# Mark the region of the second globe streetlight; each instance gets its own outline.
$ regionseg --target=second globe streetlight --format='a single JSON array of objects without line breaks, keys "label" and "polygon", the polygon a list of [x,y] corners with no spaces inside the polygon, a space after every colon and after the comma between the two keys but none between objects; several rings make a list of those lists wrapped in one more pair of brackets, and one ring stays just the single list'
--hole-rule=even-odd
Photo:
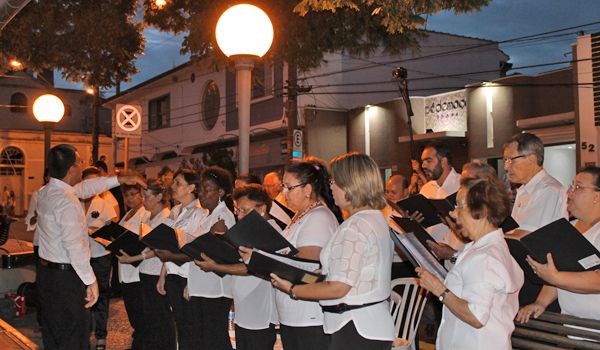
[{"label": "second globe streetlight", "polygon": [[254,60],[265,55],[272,43],[274,34],[272,24],[266,13],[258,7],[247,4],[239,4],[228,9],[222,14],[216,26],[216,39],[219,47],[227,57],[231,58],[235,62],[236,76],[236,88],[238,107],[238,130],[239,134],[238,151],[238,173],[247,173],[249,169],[250,119],[251,85],[251,73],[254,66]]},{"label": "second globe streetlight", "polygon": [[64,115],[65,109],[63,102],[57,96],[50,94],[45,94],[36,99],[33,104],[33,113],[36,119],[42,124],[44,131],[44,170],[47,166],[47,156],[50,149],[51,141],[51,133],[52,127],[62,119]]}]

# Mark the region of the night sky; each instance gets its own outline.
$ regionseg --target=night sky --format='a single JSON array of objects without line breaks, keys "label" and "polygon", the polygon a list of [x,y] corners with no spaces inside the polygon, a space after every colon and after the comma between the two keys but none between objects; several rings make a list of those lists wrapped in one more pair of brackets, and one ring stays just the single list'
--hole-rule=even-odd
[{"label": "night sky", "polygon": [[[600,0],[493,0],[490,5],[476,13],[457,15],[451,12],[440,13],[430,17],[426,29],[443,32],[499,41],[509,40],[519,37],[553,31],[569,27],[573,27],[600,21]],[[591,33],[600,32],[600,23],[592,25],[549,34],[544,38],[537,37],[531,40],[515,42],[511,41],[501,44],[500,48],[510,56],[510,61],[516,69],[508,73],[519,72],[529,74],[556,69],[566,64],[524,69],[517,67],[571,60],[571,46],[574,42],[578,32]],[[122,85],[122,91],[187,61],[188,57],[179,54],[181,40],[183,36],[175,36],[150,28],[145,31],[147,42],[145,54],[136,61],[140,73],[133,77],[133,81]],[[79,88],[58,79],[56,84],[61,87]],[[113,95],[114,91],[105,91],[105,97]]]}]

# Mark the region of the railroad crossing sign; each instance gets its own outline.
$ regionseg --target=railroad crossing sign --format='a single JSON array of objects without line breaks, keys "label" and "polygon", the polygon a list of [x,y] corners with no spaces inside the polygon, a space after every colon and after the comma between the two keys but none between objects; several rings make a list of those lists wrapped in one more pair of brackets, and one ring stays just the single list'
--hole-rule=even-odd
[{"label": "railroad crossing sign", "polygon": [[117,104],[115,116],[115,137],[132,138],[140,138],[142,129],[142,110],[140,105],[129,105]]}]

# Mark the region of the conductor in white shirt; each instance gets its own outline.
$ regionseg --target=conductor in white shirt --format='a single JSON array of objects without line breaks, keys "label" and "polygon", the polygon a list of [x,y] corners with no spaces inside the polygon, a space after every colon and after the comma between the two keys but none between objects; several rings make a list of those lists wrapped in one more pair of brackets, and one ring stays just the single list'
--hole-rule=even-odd
[{"label": "conductor in white shirt", "polygon": [[49,152],[47,160],[50,182],[39,192],[37,232],[39,236],[39,265],[37,281],[41,307],[43,343],[46,350],[60,349],[77,350],[89,350],[89,308],[97,302],[99,292],[97,280],[90,265],[90,249],[85,214],[78,198],[87,198],[102,192],[123,182],[144,184],[143,179],[136,176],[125,176],[93,179],[80,183],[82,174],[82,161],[76,149],[72,145],[63,144],[53,147]]},{"label": "conductor in white shirt", "polygon": [[[510,182],[521,185],[517,190],[516,196],[511,215],[520,226],[516,231],[522,230],[531,232],[561,218],[567,218],[567,192],[560,182],[547,173],[543,168],[544,154],[544,145],[538,137],[529,133],[515,134],[509,143],[505,144],[503,154],[504,166]],[[532,283],[527,278],[519,296],[519,300],[521,307],[535,302],[542,286]],[[559,306],[555,303],[549,306],[548,310],[557,312]]]}]

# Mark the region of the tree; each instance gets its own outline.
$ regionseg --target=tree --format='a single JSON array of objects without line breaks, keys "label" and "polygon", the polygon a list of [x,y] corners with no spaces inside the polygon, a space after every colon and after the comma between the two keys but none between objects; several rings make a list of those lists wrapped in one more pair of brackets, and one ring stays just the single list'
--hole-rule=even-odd
[{"label": "tree", "polygon": [[[130,76],[138,72],[135,66],[135,58],[143,53],[145,40],[142,34],[143,24],[134,22],[137,0],[38,0],[34,0],[19,13],[2,32],[0,39],[0,61],[16,58],[29,69],[40,72],[45,69],[60,69],[64,79],[74,82],[80,82],[92,88],[97,92],[102,89],[110,88],[122,81],[128,81]],[[98,109],[100,98],[98,92],[95,99],[92,143],[93,147],[93,161],[97,160],[98,152]]]}]

